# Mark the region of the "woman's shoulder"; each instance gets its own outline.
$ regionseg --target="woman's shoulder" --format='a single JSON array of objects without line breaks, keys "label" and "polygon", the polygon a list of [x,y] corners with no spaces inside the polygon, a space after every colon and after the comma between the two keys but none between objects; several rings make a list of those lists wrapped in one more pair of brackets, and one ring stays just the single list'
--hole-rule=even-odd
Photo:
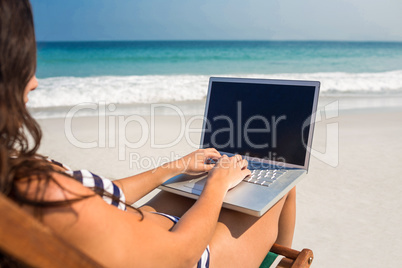
[{"label": "woman's shoulder", "polygon": [[33,175],[28,178],[20,179],[16,185],[19,193],[24,193],[25,199],[34,201],[35,202],[55,202],[73,200],[78,197],[89,196],[95,194],[91,190],[84,186],[80,183],[69,176],[60,172],[52,171],[46,174]]},{"label": "woman's shoulder", "polygon": [[109,179],[91,172],[88,170],[83,169],[81,170],[69,170],[65,172],[84,186],[94,190],[98,194],[100,195],[105,202],[118,208],[122,210],[126,210],[125,202],[126,202],[124,193],[120,187],[114,183]]},{"label": "woman's shoulder", "polygon": [[[67,175],[75,180],[85,187],[90,189],[95,192],[102,197],[105,202],[109,204],[117,207],[122,210],[126,210],[125,204],[125,196],[122,190],[114,183],[109,179],[85,169],[73,170],[66,165],[53,159],[47,158],[48,161],[51,162],[53,166],[63,174]],[[65,176],[58,178],[67,184],[71,184],[70,180],[65,180]]]}]

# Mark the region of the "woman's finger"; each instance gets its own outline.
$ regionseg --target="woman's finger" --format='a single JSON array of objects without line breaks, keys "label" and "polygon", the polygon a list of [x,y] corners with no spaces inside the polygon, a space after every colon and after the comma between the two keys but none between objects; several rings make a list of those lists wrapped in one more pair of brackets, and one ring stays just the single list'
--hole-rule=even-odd
[{"label": "woman's finger", "polygon": [[204,164],[204,171],[208,172],[209,171],[215,167],[215,164]]},{"label": "woman's finger", "polygon": [[238,162],[242,160],[242,156],[237,154],[237,155],[234,156],[235,160]]},{"label": "woman's finger", "polygon": [[208,148],[204,149],[206,150],[220,154],[215,148]]},{"label": "woman's finger", "polygon": [[226,155],[222,155],[219,159],[217,163],[219,163],[220,165],[224,165],[226,166],[229,162],[230,164],[230,158]]},{"label": "woman's finger", "polygon": [[243,160],[239,162],[241,169],[246,169],[248,166],[248,161],[244,159]]},{"label": "woman's finger", "polygon": [[207,148],[209,149],[205,149],[204,154],[207,157],[205,158],[210,158],[216,160],[220,158],[221,156],[221,155],[216,149],[212,148]]}]

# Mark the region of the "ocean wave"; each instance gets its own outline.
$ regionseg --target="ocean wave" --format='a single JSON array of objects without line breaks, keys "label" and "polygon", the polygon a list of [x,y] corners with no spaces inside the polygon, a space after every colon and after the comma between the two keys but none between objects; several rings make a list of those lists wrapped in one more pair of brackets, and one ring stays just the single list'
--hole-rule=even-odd
[{"label": "ocean wave", "polygon": [[[29,95],[28,107],[35,108],[71,106],[81,103],[105,101],[107,103],[123,104],[142,103],[175,102],[203,100],[206,96],[210,76],[204,75],[146,75],[142,76],[109,76],[87,77],[56,77],[40,79],[38,88]],[[402,70],[388,72],[374,73],[344,73],[340,72],[326,73],[297,73],[268,75],[264,74],[252,74],[220,75],[218,76],[233,77],[278,79],[309,80],[321,81],[321,94],[337,94],[354,93],[358,94],[377,93],[381,94],[396,91],[402,91]]]}]

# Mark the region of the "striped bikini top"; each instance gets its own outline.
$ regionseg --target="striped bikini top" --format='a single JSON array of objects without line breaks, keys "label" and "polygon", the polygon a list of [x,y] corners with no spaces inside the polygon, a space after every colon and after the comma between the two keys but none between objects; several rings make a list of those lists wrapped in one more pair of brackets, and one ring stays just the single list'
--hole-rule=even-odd
[{"label": "striped bikini top", "polygon": [[67,166],[52,159],[47,159],[52,163],[65,169],[65,173],[71,176],[76,180],[83,184],[84,186],[89,188],[92,187],[96,187],[102,189],[110,194],[111,194],[122,202],[117,202],[108,196],[100,195],[105,202],[118,208],[125,211],[126,209],[125,201],[125,197],[123,191],[115,184],[111,180],[95,174],[87,170],[73,170]]}]

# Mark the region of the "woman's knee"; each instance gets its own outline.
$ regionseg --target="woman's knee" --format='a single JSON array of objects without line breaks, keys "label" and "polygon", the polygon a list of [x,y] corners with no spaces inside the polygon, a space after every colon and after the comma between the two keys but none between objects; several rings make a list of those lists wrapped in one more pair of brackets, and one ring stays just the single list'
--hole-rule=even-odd
[{"label": "woman's knee", "polygon": [[295,197],[296,195],[296,187],[297,186],[293,187],[289,193],[291,196]]}]

